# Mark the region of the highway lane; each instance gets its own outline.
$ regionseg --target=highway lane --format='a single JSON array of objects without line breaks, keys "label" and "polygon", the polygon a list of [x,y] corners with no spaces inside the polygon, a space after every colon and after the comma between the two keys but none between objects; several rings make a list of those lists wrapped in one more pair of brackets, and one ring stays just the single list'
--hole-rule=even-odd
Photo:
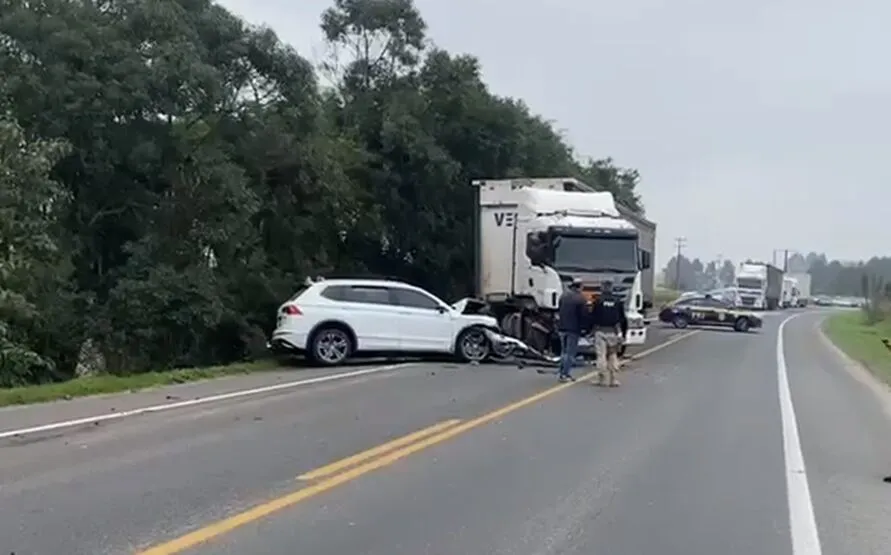
[{"label": "highway lane", "polygon": [[[700,333],[639,363],[639,369],[626,374],[624,388],[614,390],[577,385],[429,448],[260,519],[252,520],[263,508],[245,514],[243,526],[216,537],[225,524],[192,537],[208,541],[186,553],[217,554],[284,554],[288,553],[394,555],[483,553],[488,554],[579,554],[603,553],[679,555],[791,554],[775,364],[775,322],[760,334],[726,332]],[[148,552],[154,555],[174,552],[175,545]]]},{"label": "highway lane", "polygon": [[[538,376],[533,368],[520,369],[510,366],[469,366],[457,364],[422,364],[345,380],[143,416],[0,442],[0,548],[23,554],[122,553],[246,506],[296,486],[295,477],[301,472],[446,419],[479,414],[533,394],[555,383],[552,376]],[[163,390],[13,410],[6,412],[28,414],[28,425],[56,421],[59,413],[80,418],[100,406],[139,405],[138,399],[158,400]],[[667,339],[678,332],[659,329],[654,339]],[[231,392],[234,380],[223,380],[216,385]],[[218,392],[210,382],[201,386],[206,395]],[[251,388],[259,385],[251,376]]]},{"label": "highway lane", "polygon": [[[791,551],[776,363],[776,331],[781,315],[771,315],[760,333],[702,332],[635,363],[618,391],[578,384],[541,397],[554,378],[508,367],[428,365],[232,402],[136,418],[0,448],[0,548],[22,555],[128,553],[196,531],[206,542],[183,553],[282,554],[365,554],[560,553],[813,555]],[[813,327],[818,315],[807,314],[786,325],[786,358],[824,553],[873,553],[890,543],[879,523],[887,521],[891,489],[878,482],[888,471],[888,420],[870,395],[817,340]],[[368,460],[304,482],[298,475],[440,422],[440,431]],[[240,513],[241,526],[217,537],[209,524]],[[492,410],[537,394],[541,396],[514,410],[486,417]],[[162,545],[154,555],[176,552]]]},{"label": "highway lane", "polygon": [[[110,415],[152,407],[174,404],[266,388],[283,388],[289,384],[300,387],[296,382],[319,380],[340,376],[350,378],[349,374],[401,368],[404,363],[397,360],[385,361],[360,361],[333,369],[300,366],[294,367],[284,367],[280,370],[169,386],[147,390],[95,396],[51,403],[22,406],[0,407],[0,436],[6,432],[90,418],[103,415]],[[677,330],[654,325],[650,331],[647,343],[643,348],[650,348],[663,342],[678,334]],[[641,347],[633,347],[629,353],[642,351]]]}]

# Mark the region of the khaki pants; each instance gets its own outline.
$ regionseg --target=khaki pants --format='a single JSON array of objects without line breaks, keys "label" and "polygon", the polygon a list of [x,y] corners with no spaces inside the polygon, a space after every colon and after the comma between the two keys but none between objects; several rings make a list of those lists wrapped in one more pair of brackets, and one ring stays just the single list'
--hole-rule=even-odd
[{"label": "khaki pants", "polygon": [[608,385],[614,387],[620,385],[615,375],[619,370],[618,352],[620,347],[621,339],[617,333],[603,330],[597,330],[594,335],[594,346],[597,358],[597,385],[607,385],[606,380],[608,374]]}]

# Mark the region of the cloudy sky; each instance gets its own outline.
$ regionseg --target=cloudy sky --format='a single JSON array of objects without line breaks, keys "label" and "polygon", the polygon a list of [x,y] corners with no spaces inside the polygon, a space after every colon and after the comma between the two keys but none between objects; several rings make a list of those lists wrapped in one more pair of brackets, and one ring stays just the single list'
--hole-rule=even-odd
[{"label": "cloudy sky", "polygon": [[[581,155],[611,156],[621,165],[639,168],[643,177],[641,189],[648,217],[659,224],[657,261],[661,266],[672,253],[674,236],[686,236],[689,256],[770,259],[775,248],[824,251],[831,257],[853,259],[891,253],[891,67],[887,62],[891,47],[891,2],[877,0],[757,0],[623,0],[614,2],[569,0],[416,0],[434,42],[450,51],[475,54],[483,64],[485,77],[494,92],[522,98],[536,111],[555,121]],[[328,0],[225,0],[221,3],[252,23],[266,23],[310,60],[321,61],[324,51],[317,21]]]}]

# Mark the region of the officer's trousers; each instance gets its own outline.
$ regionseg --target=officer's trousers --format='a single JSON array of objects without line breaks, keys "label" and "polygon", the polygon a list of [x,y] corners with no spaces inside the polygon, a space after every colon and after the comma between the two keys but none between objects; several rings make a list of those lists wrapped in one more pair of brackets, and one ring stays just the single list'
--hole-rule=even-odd
[{"label": "officer's trousers", "polygon": [[613,386],[620,385],[615,375],[619,370],[618,354],[620,343],[620,338],[617,333],[604,330],[596,330],[594,336],[594,347],[596,352],[598,373],[597,377],[600,385],[606,385],[606,381],[607,375],[609,380],[608,385]]}]

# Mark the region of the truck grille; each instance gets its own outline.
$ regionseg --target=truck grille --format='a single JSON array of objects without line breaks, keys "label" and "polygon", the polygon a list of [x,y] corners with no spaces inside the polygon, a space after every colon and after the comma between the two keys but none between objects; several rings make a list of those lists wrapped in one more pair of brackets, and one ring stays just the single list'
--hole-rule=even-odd
[{"label": "truck grille", "polygon": [[[583,296],[590,302],[594,302],[600,295],[600,286],[585,286],[582,290]],[[618,285],[614,285],[612,290],[615,297],[620,300],[625,301],[628,297],[630,291],[630,287]]]}]

